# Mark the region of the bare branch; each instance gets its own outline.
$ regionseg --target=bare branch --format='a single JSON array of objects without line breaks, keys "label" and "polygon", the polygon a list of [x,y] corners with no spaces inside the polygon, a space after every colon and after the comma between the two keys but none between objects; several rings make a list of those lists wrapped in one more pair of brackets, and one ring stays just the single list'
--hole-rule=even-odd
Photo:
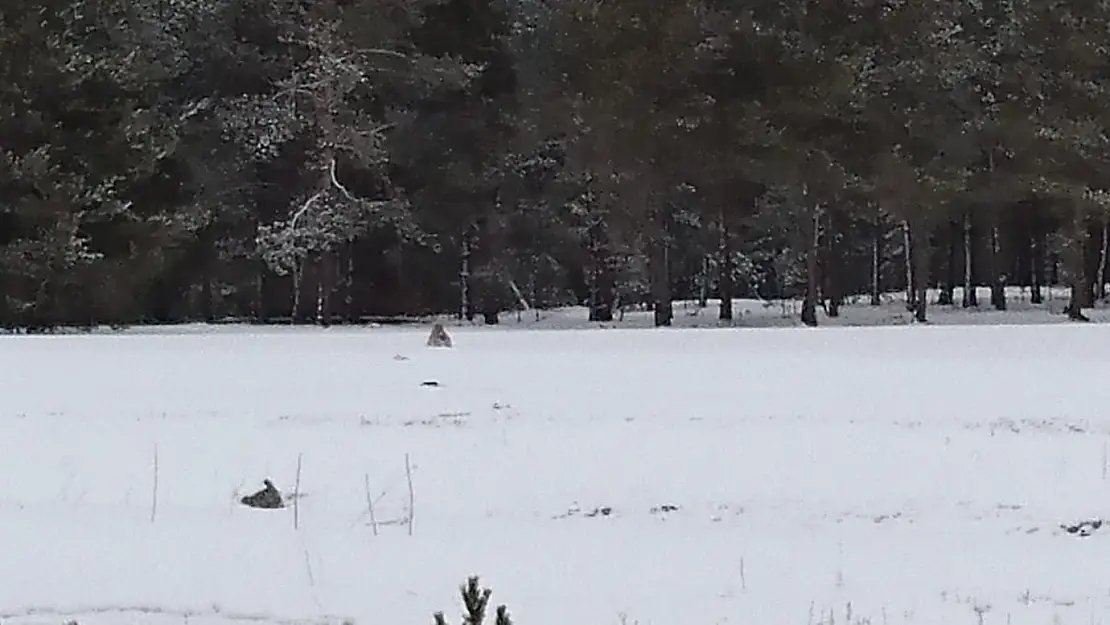
[{"label": "bare branch", "polygon": [[388,56],[404,60],[410,60],[409,55],[393,50],[378,48],[372,48],[368,49],[358,49],[359,52],[371,55]]},{"label": "bare branch", "polygon": [[322,189],[310,197],[292,217],[289,224],[289,230],[293,230],[295,228],[297,220],[306,213],[317,200],[323,195],[324,191]]},{"label": "bare branch", "polygon": [[330,162],[329,167],[329,172],[331,183],[344,194],[347,199],[357,203],[358,200],[344,185],[339,182],[336,173],[336,159],[333,158]]}]

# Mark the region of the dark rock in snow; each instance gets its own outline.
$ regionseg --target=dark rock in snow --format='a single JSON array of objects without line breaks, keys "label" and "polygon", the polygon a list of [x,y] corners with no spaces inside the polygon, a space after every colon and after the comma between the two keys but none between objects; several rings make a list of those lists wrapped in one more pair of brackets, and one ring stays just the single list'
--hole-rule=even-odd
[{"label": "dark rock in snow", "polygon": [[[553,517],[557,519],[563,519],[575,517],[592,518],[609,517],[613,517],[616,513],[615,509],[609,506],[595,507],[584,512],[576,503],[566,513]],[[651,507],[648,512],[653,515],[664,515],[680,511],[680,506],[671,504],[663,504],[663,505]]]},{"label": "dark rock in snow", "polygon": [[1103,524],[1103,519],[1094,519],[1090,520],[1082,521],[1074,524],[1062,524],[1061,528],[1069,534],[1082,537],[1090,536],[1093,532],[1100,529]]},{"label": "dark rock in snow", "polygon": [[242,497],[240,501],[244,505],[255,508],[264,509],[278,509],[284,507],[284,503],[280,492],[275,488],[270,480],[266,479],[264,482],[264,488],[256,493]]}]

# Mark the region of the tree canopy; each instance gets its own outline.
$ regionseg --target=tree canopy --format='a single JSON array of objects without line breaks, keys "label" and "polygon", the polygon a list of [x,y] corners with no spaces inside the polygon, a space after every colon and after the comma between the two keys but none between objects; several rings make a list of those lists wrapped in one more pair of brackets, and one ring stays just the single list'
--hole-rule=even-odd
[{"label": "tree canopy", "polygon": [[810,0],[735,3],[718,0],[48,0],[7,0],[0,12],[0,325],[11,328],[243,318],[330,323],[375,316],[452,313],[471,318],[521,306],[589,305],[592,319],[607,320],[624,305],[649,305],[658,325],[670,324],[674,298],[802,297],[804,322],[815,323],[820,305],[833,314],[848,294],[905,289],[917,318],[926,320],[926,288],[940,288],[944,306],[957,286],[992,286],[991,306],[1006,307],[1004,285],[1045,286],[1049,267],[1073,288],[1069,314],[1076,320],[1105,293],[1110,186],[1105,167],[1110,119],[1110,8],[1094,1]]}]

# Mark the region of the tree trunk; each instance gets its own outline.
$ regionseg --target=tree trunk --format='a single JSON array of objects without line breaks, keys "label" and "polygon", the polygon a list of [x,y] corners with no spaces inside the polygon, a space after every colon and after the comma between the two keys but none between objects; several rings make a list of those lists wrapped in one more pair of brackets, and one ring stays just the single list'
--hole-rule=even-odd
[{"label": "tree trunk", "polygon": [[841,287],[841,273],[843,266],[843,259],[841,255],[841,246],[838,245],[840,228],[839,218],[840,214],[839,209],[833,208],[825,211],[826,218],[825,243],[825,260],[822,272],[823,294],[829,304],[826,309],[827,315],[831,318],[837,318],[843,301],[843,291]]},{"label": "tree trunk", "polygon": [[354,243],[349,241],[346,245],[346,260],[343,279],[344,289],[344,296],[343,300],[344,308],[344,315],[348,323],[355,323],[358,319],[354,309]]},{"label": "tree trunk", "polygon": [[654,322],[655,327],[671,326],[673,321],[673,297],[671,281],[671,240],[674,230],[674,216],[672,204],[665,202],[661,202],[648,191],[646,202],[655,205],[649,214],[653,227],[653,236],[649,242],[648,266]]},{"label": "tree trunk", "polygon": [[734,269],[732,256],[730,235],[723,211],[720,213],[718,226],[720,235],[718,247],[718,294],[720,302],[719,307],[719,320],[733,321],[733,306],[734,288],[733,277]]},{"label": "tree trunk", "polygon": [[914,261],[913,273],[912,277],[916,296],[913,299],[915,320],[920,323],[927,323],[927,304],[928,300],[927,293],[929,277],[929,267],[932,249],[929,243],[929,234],[926,228],[919,223],[914,225],[912,240],[912,257]]},{"label": "tree trunk", "polygon": [[299,259],[294,262],[292,274],[292,307],[290,317],[291,324],[296,324],[300,319],[301,297],[303,282],[305,263],[305,259]]},{"label": "tree trunk", "polygon": [[710,253],[702,253],[702,266],[698,278],[698,286],[699,290],[697,306],[700,311],[708,306],[711,268],[710,267]]},{"label": "tree trunk", "polygon": [[[335,92],[335,86],[330,80],[324,79],[321,84],[321,92],[315,103],[318,116],[317,120],[320,132],[319,143],[322,149],[325,171],[321,175],[319,186],[321,191],[337,186],[335,182],[336,178],[337,156],[336,150],[338,131],[335,115],[335,108],[338,99]],[[329,245],[315,257],[316,301],[314,318],[315,324],[324,325],[328,314],[327,306],[328,290],[330,283],[329,264],[331,253]]]},{"label": "tree trunk", "polygon": [[1069,319],[1075,321],[1081,321],[1086,322],[1091,320],[1087,316],[1083,314],[1081,302],[1086,296],[1083,290],[1086,289],[1085,280],[1081,271],[1072,280],[1069,303],[1066,310]]},{"label": "tree trunk", "polygon": [[914,312],[916,308],[915,298],[917,294],[913,257],[914,242],[908,222],[903,221],[902,225],[903,235],[903,250],[906,292],[905,303],[907,311]]},{"label": "tree trunk", "polygon": [[656,327],[672,325],[673,317],[673,306],[669,270],[669,252],[667,242],[663,240],[657,240],[650,243],[649,264],[653,310],[653,320]]},{"label": "tree trunk", "polygon": [[973,267],[973,234],[973,230],[970,209],[966,209],[964,214],[963,227],[964,263],[964,289],[962,303],[963,308],[978,307],[978,301],[976,287],[974,280]]},{"label": "tree trunk", "polygon": [[1080,207],[1076,206],[1072,208],[1075,212],[1073,219],[1071,236],[1066,244],[1067,264],[1070,271],[1070,300],[1066,309],[1066,314],[1070,320],[1081,321],[1091,321],[1082,312],[1083,305],[1090,294],[1085,274],[1084,251],[1088,232],[1084,222],[1084,214]]},{"label": "tree trunk", "polygon": [[[537,254],[533,253],[529,259],[529,296],[531,303],[530,305],[534,312],[534,321],[539,322],[541,318],[540,313],[542,303],[540,301],[539,276],[539,258]],[[529,306],[526,302],[524,306]]]},{"label": "tree trunk", "polygon": [[604,218],[598,217],[591,224],[587,231],[587,241],[590,257],[590,285],[589,320],[595,322],[611,322],[614,318],[614,310],[615,298],[613,273],[611,269],[612,261],[610,251],[607,227]]},{"label": "tree trunk", "polygon": [[1035,233],[1031,244],[1032,248],[1031,253],[1032,270],[1031,275],[1031,304],[1041,304],[1045,301],[1042,289],[1045,279],[1045,266],[1044,243],[1041,233]]},{"label": "tree trunk", "polygon": [[206,263],[202,270],[201,297],[201,307],[204,320],[209,323],[214,322],[216,317],[214,307],[214,300],[212,284],[213,280],[211,273]]},{"label": "tree trunk", "polygon": [[1100,226],[1089,217],[1086,220],[1086,230],[1084,250],[1084,272],[1087,289],[1085,299],[1082,304],[1083,309],[1093,307],[1097,298],[1097,288],[1102,234]]},{"label": "tree trunk", "polygon": [[[991,293],[990,297],[992,306],[997,310],[1002,311],[1006,310],[1007,306],[1005,290],[1007,279],[1005,274],[1002,270],[999,230],[997,223],[992,223],[989,235],[989,264]],[[997,219],[996,215],[993,219]]]},{"label": "tree trunk", "polygon": [[814,206],[812,218],[806,220],[808,227],[805,232],[808,240],[807,245],[806,263],[807,273],[807,285],[801,313],[801,320],[803,324],[812,327],[818,326],[818,322],[816,314],[819,282],[818,277],[819,267],[818,263],[819,247],[819,223],[821,210],[819,206]]},{"label": "tree trunk", "polygon": [[[1045,284],[1050,287],[1061,283],[1061,266],[1064,262],[1061,252],[1055,251],[1051,254],[1047,254],[1049,261],[1046,268],[1049,272],[1049,276]],[[1047,251],[1047,237],[1042,243]],[[1050,295],[1051,298],[1051,290]]]},{"label": "tree trunk", "polygon": [[591,291],[589,320],[597,322],[613,322],[614,296],[614,287],[612,275],[608,268],[610,261],[607,257],[595,257],[591,271]]},{"label": "tree trunk", "polygon": [[591,279],[593,283],[591,290],[589,320],[595,322],[611,322],[614,318],[613,312],[614,306],[613,283],[612,276],[606,268],[593,268]]},{"label": "tree trunk", "polygon": [[870,304],[873,306],[881,306],[881,270],[883,239],[882,217],[881,212],[877,212],[873,226],[871,268],[871,291]]},{"label": "tree trunk", "polygon": [[316,298],[315,311],[314,318],[316,325],[326,326],[327,322],[325,316],[325,284],[323,267],[319,266],[317,271]]},{"label": "tree trunk", "polygon": [[1045,283],[1045,236],[1040,218],[1034,216],[1031,223],[1028,244],[1029,242],[1031,304],[1042,304],[1044,300],[1042,289]]},{"label": "tree trunk", "polygon": [[499,325],[499,309],[493,302],[495,298],[487,297],[482,313],[483,317],[483,322],[487,325]]},{"label": "tree trunk", "polygon": [[338,262],[338,251],[325,251],[321,257],[318,272],[319,276],[317,310],[317,324],[324,326],[330,326],[333,316],[333,297],[338,286],[336,282]]},{"label": "tree trunk", "polygon": [[955,221],[951,221],[948,225],[944,243],[947,249],[947,256],[945,265],[946,275],[944,283],[941,287],[937,301],[938,305],[954,306],[954,290],[959,279],[960,269],[958,265],[958,243],[961,237],[961,225]]},{"label": "tree trunk", "polygon": [[261,266],[261,261],[256,261],[251,265],[256,266],[254,280],[254,285],[252,301],[252,318],[256,321],[260,321],[266,314],[264,299],[264,293],[266,277],[265,271]]},{"label": "tree trunk", "polygon": [[474,317],[474,313],[471,303],[470,282],[471,270],[470,272],[471,256],[472,253],[469,232],[463,234],[461,249],[460,286],[460,305],[459,320],[464,319],[468,321],[472,321]]},{"label": "tree trunk", "polygon": [[1101,218],[1101,240],[1100,244],[1098,269],[1096,275],[1095,296],[1096,300],[1101,301],[1106,300],[1106,279],[1108,248],[1108,225],[1106,217]]}]

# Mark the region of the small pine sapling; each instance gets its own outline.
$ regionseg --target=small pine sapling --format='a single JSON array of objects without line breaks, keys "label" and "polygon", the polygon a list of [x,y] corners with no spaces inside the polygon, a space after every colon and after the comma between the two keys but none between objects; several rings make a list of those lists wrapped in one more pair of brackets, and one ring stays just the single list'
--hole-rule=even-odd
[{"label": "small pine sapling", "polygon": [[490,588],[480,589],[478,576],[471,576],[460,589],[465,611],[464,620],[464,625],[483,625],[489,600],[492,593]]},{"label": "small pine sapling", "polygon": [[[480,589],[479,577],[473,576],[468,578],[467,583],[459,587],[465,611],[463,619],[463,625],[483,625],[485,620],[486,612],[492,591],[490,588]],[[500,605],[496,609],[495,625],[513,625],[506,605]],[[435,612],[434,617],[435,625],[447,625],[443,612]]]}]

